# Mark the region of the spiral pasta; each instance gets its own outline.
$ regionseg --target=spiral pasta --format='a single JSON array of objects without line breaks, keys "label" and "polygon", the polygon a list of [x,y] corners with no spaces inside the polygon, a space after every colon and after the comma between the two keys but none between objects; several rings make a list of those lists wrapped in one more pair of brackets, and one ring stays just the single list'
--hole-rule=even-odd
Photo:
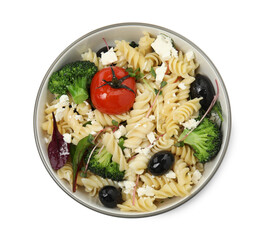
[{"label": "spiral pasta", "polygon": [[170,138],[165,134],[163,136],[159,137],[157,141],[155,143],[152,149],[151,148],[152,153],[156,153],[160,151],[166,151],[170,150],[174,143],[174,140]]},{"label": "spiral pasta", "polygon": [[189,119],[194,113],[198,112],[201,107],[200,103],[199,103],[202,98],[195,98],[193,99],[188,101],[179,107],[175,110],[173,112],[173,120],[175,120],[180,123],[184,122],[185,121],[189,120]]},{"label": "spiral pasta", "polygon": [[112,126],[113,124],[112,120],[113,121],[114,120],[119,124],[120,122],[128,120],[129,116],[129,112],[118,115],[112,115],[100,112],[101,111],[97,110],[98,109],[94,110],[95,117],[96,121],[100,123],[103,126]]},{"label": "spiral pasta", "polygon": [[174,57],[172,57],[169,61],[169,67],[170,71],[178,76],[180,76],[184,78],[186,78],[190,76],[194,76],[195,69],[199,66],[193,61],[195,60],[188,61],[186,57],[185,59],[183,52],[181,51],[179,51],[178,58]]},{"label": "spiral pasta", "polygon": [[194,82],[195,79],[196,78],[188,76],[190,77],[187,77],[181,81],[180,82],[178,85],[179,87],[177,94],[177,103],[178,101],[179,105],[181,105],[186,102],[187,102],[187,101],[189,97],[190,89],[190,85],[193,81]]},{"label": "spiral pasta", "polygon": [[190,146],[186,145],[182,146],[184,147],[180,147],[172,146],[171,148],[171,152],[177,156],[179,158],[184,159],[185,162],[189,165],[195,165],[197,163],[197,159],[194,155],[194,151],[192,150]]},{"label": "spiral pasta", "polygon": [[176,174],[178,182],[181,185],[191,185],[191,174],[190,169],[187,164],[183,159],[176,159],[175,163],[174,164],[173,169]]},{"label": "spiral pasta", "polygon": [[119,146],[113,134],[114,133],[105,133],[103,136],[102,140],[102,144],[106,147],[107,151],[113,155],[112,160],[120,165],[119,166],[120,171],[123,171],[127,169],[128,167],[128,165],[124,156],[122,150]]},{"label": "spiral pasta", "polygon": [[150,132],[152,132],[155,126],[152,120],[148,118],[144,118],[138,122],[138,125],[135,125],[135,127],[129,130],[127,134],[126,135],[127,139],[125,140],[124,145],[125,147],[134,149],[138,147]]},{"label": "spiral pasta", "polygon": [[178,99],[176,95],[178,92],[178,86],[177,75],[173,74],[169,75],[165,75],[164,79],[167,83],[167,85],[162,89],[162,93],[164,98],[164,107],[163,112],[165,116],[169,116],[173,111],[175,109],[180,105],[177,104],[178,100]]},{"label": "spiral pasta", "polygon": [[145,173],[145,174],[140,175],[140,178],[144,185],[149,186],[157,190],[161,188],[166,184],[167,184],[169,180],[165,175],[161,176],[154,176],[149,173]]},{"label": "spiral pasta", "polygon": [[161,188],[159,190],[155,190],[154,193],[155,198],[159,199],[170,198],[175,196],[180,197],[184,197],[188,195],[191,189],[191,186],[189,185],[182,185],[172,180],[167,183]]},{"label": "spiral pasta", "polygon": [[155,38],[152,38],[148,32],[143,32],[144,36],[141,37],[139,41],[139,47],[138,45],[139,52],[145,56],[148,53],[152,52],[152,49],[151,44],[154,42]]},{"label": "spiral pasta", "polygon": [[142,54],[134,48],[129,45],[129,43],[124,40],[120,41],[115,41],[116,44],[115,51],[119,51],[119,52],[127,61],[128,62],[128,66],[133,68],[135,70],[139,68],[140,68],[141,72],[149,72],[151,68],[152,64],[152,61],[148,59],[149,60],[146,60],[143,54]]},{"label": "spiral pasta", "polygon": [[96,175],[90,175],[89,177],[85,178],[81,178],[81,180],[80,180],[84,186],[86,192],[90,193],[90,195],[94,196],[98,193],[99,189],[105,186],[109,185],[113,186],[118,187],[118,183],[110,179],[106,179]]},{"label": "spiral pasta", "polygon": [[[147,167],[148,162],[151,156],[142,154],[137,154],[131,161],[130,159],[129,165],[129,169],[128,169],[131,173],[138,174],[142,174]],[[132,178],[135,179],[135,177]]]},{"label": "spiral pasta", "polygon": [[81,55],[83,61],[90,61],[94,63],[98,68],[100,71],[103,67],[104,69],[104,67],[100,59],[101,58],[96,56],[98,55],[94,52],[93,52],[91,48],[89,48],[88,51],[82,54]]},{"label": "spiral pasta", "polygon": [[117,207],[121,209],[119,210],[126,212],[130,211],[143,212],[148,212],[153,211],[157,209],[157,207],[154,203],[154,198],[148,197],[144,197],[140,198],[136,198],[133,205],[133,200],[131,199],[126,200],[126,201],[121,204],[118,204]]},{"label": "spiral pasta", "polygon": [[[73,184],[73,171],[72,164],[68,162],[63,166],[63,167],[58,170],[57,171],[58,176],[60,179],[64,179],[65,180],[69,183],[72,188]],[[82,179],[79,173],[78,172],[77,179],[77,185],[82,186],[83,186],[83,183],[81,179]]]},{"label": "spiral pasta", "polygon": [[154,52],[150,52],[152,53],[147,53],[145,56],[145,58],[147,61],[152,62],[152,65],[154,68],[160,65],[161,65],[162,62],[158,54]]}]

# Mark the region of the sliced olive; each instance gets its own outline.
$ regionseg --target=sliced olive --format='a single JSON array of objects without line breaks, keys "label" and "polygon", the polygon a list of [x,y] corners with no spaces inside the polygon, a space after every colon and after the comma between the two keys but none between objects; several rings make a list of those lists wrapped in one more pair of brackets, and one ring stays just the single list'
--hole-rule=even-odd
[{"label": "sliced olive", "polygon": [[102,53],[108,52],[108,49],[109,48],[110,50],[112,47],[113,46],[108,46],[108,47],[107,49],[107,46],[106,46],[104,47],[103,47],[97,51],[96,55],[98,56],[96,57],[101,57],[101,53],[104,52]]},{"label": "sliced olive", "polygon": [[121,193],[116,187],[107,185],[109,186],[104,186],[99,192],[99,198],[102,204],[107,207],[109,208],[113,208],[117,206],[117,204],[121,203],[122,202],[122,198]]},{"label": "sliced olive", "polygon": [[203,75],[197,73],[195,81],[191,84],[190,91],[190,95],[192,99],[201,97],[203,98],[200,102],[201,105],[204,110],[206,111],[210,105],[214,97],[215,93],[214,87],[213,87],[212,83],[209,78]]},{"label": "sliced olive", "polygon": [[148,164],[148,168],[149,172],[153,175],[158,176],[162,175],[166,173],[172,168],[174,161],[174,156],[171,152],[167,151],[162,151],[153,155],[150,160]]}]

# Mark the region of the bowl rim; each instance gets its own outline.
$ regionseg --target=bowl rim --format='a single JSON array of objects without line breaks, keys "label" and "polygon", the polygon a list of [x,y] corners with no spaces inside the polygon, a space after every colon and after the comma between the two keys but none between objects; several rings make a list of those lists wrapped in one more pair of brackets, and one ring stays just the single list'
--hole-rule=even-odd
[{"label": "bowl rim", "polygon": [[[140,22],[122,22],[124,23],[119,23],[107,25],[89,32],[79,38],[73,42],[63,50],[53,62],[47,71],[40,85],[36,98],[34,106],[33,123],[33,128],[35,141],[39,155],[45,167],[49,174],[59,187],[69,196],[82,205],[90,209],[103,214],[110,216],[125,218],[133,218],[148,217],[153,216],[167,212],[176,208],[180,206],[198,194],[209,182],[213,177],[217,171],[221,164],[227,151],[228,146],[230,141],[232,120],[230,103],[228,93],[221,76],[219,72],[213,63],[210,59],[198,46],[188,39],[182,35],[174,31],[167,28],[152,24]],[[65,53],[74,46],[81,41],[90,36],[101,31],[114,28],[120,27],[124,27],[127,26],[131,26],[148,27],[157,29],[163,31],[168,32],[178,37],[189,44],[195,48],[210,65],[215,73],[219,79],[219,84],[221,84],[225,94],[225,99],[228,110],[228,130],[227,128],[228,133],[225,140],[225,144],[220,156],[215,167],[212,171],[210,176],[192,193],[171,206],[165,208],[154,212],[135,213],[120,212],[116,213],[108,211],[108,207],[106,210],[102,210],[85,203],[76,196],[67,191],[65,187],[61,184],[55,176],[51,169],[48,165],[42,151],[37,130],[37,112],[41,93],[48,76],[53,68]]]}]

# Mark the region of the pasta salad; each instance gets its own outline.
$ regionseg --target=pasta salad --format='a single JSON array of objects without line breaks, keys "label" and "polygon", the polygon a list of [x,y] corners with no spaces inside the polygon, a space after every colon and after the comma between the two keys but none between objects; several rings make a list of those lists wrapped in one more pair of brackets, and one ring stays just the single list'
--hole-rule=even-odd
[{"label": "pasta salad", "polygon": [[81,55],[80,60],[67,64],[52,74],[49,80],[48,88],[54,96],[53,101],[45,103],[45,120],[42,125],[48,147],[48,154],[52,168],[57,171],[58,177],[69,183],[73,191],[85,191],[91,196],[99,199],[99,204],[112,208],[116,207],[123,211],[143,212],[153,211],[159,207],[163,199],[175,197],[182,198],[189,195],[194,185],[198,184],[204,172],[204,164],[214,158],[220,149],[222,138],[221,130],[222,116],[221,106],[218,101],[219,90],[218,83],[216,93],[210,80],[203,74],[197,73],[198,65],[193,51],[184,52],[176,47],[172,39],[164,34],[154,36],[144,31],[138,42],[121,40],[114,41],[114,46],[108,46],[96,51],[89,49]]}]

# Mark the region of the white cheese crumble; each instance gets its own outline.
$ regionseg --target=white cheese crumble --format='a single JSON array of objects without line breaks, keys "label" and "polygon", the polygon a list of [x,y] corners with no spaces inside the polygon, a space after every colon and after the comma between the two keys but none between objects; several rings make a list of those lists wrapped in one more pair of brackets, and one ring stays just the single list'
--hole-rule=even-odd
[{"label": "white cheese crumble", "polygon": [[63,118],[64,114],[65,108],[61,107],[59,108],[57,108],[55,113],[55,117],[57,123],[58,122]]},{"label": "white cheese crumble", "polygon": [[163,64],[159,67],[157,67],[155,71],[156,75],[156,82],[160,87],[161,82],[162,82],[164,77],[167,70],[167,67],[165,63],[163,61]]},{"label": "white cheese crumble", "polygon": [[67,133],[66,133],[64,134],[63,135],[63,140],[67,143],[71,143],[71,134]]},{"label": "white cheese crumble", "polygon": [[161,58],[164,61],[168,60],[172,57],[178,57],[177,52],[177,51],[173,46],[171,38],[168,37],[162,34],[159,34],[156,39],[151,45],[154,50]]},{"label": "white cheese crumble", "polygon": [[198,123],[199,122],[194,119],[191,119],[181,124],[186,128],[189,129],[196,128]]},{"label": "white cheese crumble", "polygon": [[111,64],[116,61],[118,60],[113,48],[109,49],[107,52],[103,53],[102,51],[101,56],[101,61],[103,65],[107,65]]},{"label": "white cheese crumble", "polygon": [[82,122],[83,120],[83,119],[82,115],[74,115],[74,117],[77,121]]},{"label": "white cheese crumble", "polygon": [[126,128],[122,125],[120,125],[118,130],[116,131],[115,131],[114,135],[116,139],[119,139],[120,137],[125,135],[126,133]]},{"label": "white cheese crumble", "polygon": [[174,173],[171,169],[165,176],[168,178],[175,179],[176,177],[175,171]]},{"label": "white cheese crumble", "polygon": [[54,106],[56,107],[55,116],[57,122],[61,120],[62,119],[64,115],[65,107],[69,105],[69,97],[66,95],[62,95],[59,100],[59,102]]},{"label": "white cheese crumble", "polygon": [[182,82],[179,84],[178,83],[178,87],[183,90],[187,89],[186,88],[185,84]]},{"label": "white cheese crumble", "polygon": [[188,51],[185,55],[185,56],[188,62],[189,61],[190,61],[194,59],[194,52],[192,51]]},{"label": "white cheese crumble", "polygon": [[192,176],[192,182],[195,184],[197,184],[201,178],[202,176],[202,175],[199,170],[195,170],[195,171]]},{"label": "white cheese crumble", "polygon": [[153,132],[149,132],[151,133],[147,134],[147,137],[148,139],[151,144],[156,140],[155,135]]},{"label": "white cheese crumble", "polygon": [[87,116],[88,114],[87,121],[91,121],[94,120],[95,116],[94,112],[90,109],[86,114]]},{"label": "white cheese crumble", "polygon": [[131,156],[131,149],[127,148],[126,148],[123,150],[126,158],[130,158]]},{"label": "white cheese crumble", "polygon": [[145,148],[143,148],[139,147],[135,149],[135,153],[144,154],[142,155],[148,156],[150,152],[150,150],[152,147],[152,145],[149,146]]},{"label": "white cheese crumble", "polygon": [[135,182],[131,181],[121,181],[123,182],[118,182],[119,187],[121,187],[124,193],[127,194],[132,194],[135,186]]},{"label": "white cheese crumble", "polygon": [[144,195],[147,196],[154,196],[154,189],[151,187],[147,185],[148,186],[138,188],[137,191],[139,197],[144,196]]},{"label": "white cheese crumble", "polygon": [[155,120],[155,116],[154,115],[150,115],[149,118],[151,120]]}]

